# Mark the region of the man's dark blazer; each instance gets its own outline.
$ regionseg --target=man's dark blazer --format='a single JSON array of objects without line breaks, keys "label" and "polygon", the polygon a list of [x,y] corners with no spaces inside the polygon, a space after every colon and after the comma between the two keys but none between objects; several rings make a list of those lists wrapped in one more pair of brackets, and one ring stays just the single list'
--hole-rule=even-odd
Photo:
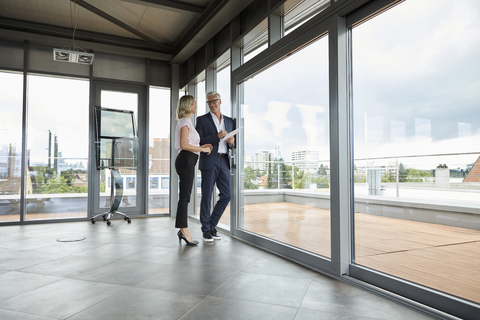
[{"label": "man's dark blazer", "polygon": [[[208,170],[212,169],[218,154],[219,141],[217,129],[210,112],[208,113],[197,118],[196,129],[200,137],[200,146],[206,144],[212,144],[213,149],[209,155],[206,153],[200,152],[199,170]],[[225,129],[228,133],[235,130],[235,124],[232,118],[223,115],[223,121],[225,121]],[[229,151],[232,147],[227,143],[227,151],[229,154]],[[230,156],[228,156],[229,162],[229,168],[230,166],[230,160],[231,162]]]}]

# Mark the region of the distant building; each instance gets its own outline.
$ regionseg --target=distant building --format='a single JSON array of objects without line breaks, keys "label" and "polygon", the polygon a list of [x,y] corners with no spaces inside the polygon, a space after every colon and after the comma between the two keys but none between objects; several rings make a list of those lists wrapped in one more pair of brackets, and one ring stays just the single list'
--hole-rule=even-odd
[{"label": "distant building", "polygon": [[293,165],[297,167],[301,170],[317,170],[318,166],[319,156],[318,151],[302,150],[300,151],[296,151],[292,152],[292,159]]},{"label": "distant building", "polygon": [[376,165],[374,161],[368,161],[365,166],[357,166],[354,172],[355,175],[366,175],[368,169],[379,169],[381,173],[381,175],[390,174],[396,174],[396,170],[397,170],[396,166],[396,162],[392,161],[388,162],[388,164],[384,165]]},{"label": "distant building", "polygon": [[273,160],[273,154],[268,151],[263,151],[255,154],[253,158],[253,169],[258,169],[261,171],[268,171],[268,161]]},{"label": "distant building", "polygon": [[153,147],[149,147],[149,164],[150,162],[149,171],[151,173],[162,173],[169,174],[170,170],[170,139],[166,138],[154,138]]},{"label": "distant building", "polygon": [[277,144],[276,148],[275,146],[275,159],[281,159],[282,157],[281,153],[281,149],[280,144]]}]

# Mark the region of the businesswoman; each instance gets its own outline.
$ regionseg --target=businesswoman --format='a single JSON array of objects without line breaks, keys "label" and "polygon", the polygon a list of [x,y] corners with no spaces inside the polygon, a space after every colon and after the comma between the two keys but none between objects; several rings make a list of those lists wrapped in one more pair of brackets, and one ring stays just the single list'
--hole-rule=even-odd
[{"label": "businesswoman", "polygon": [[200,152],[210,154],[212,147],[211,143],[200,146],[200,138],[191,120],[191,115],[196,113],[197,108],[195,99],[191,95],[186,95],[181,97],[178,103],[176,114],[177,123],[175,133],[175,148],[179,151],[175,163],[175,168],[180,180],[179,185],[179,199],[177,209],[175,228],[180,228],[177,234],[180,243],[183,238],[187,245],[193,246],[198,244],[198,241],[193,240],[189,232],[188,227],[187,211],[194,179],[195,177],[195,168]]}]

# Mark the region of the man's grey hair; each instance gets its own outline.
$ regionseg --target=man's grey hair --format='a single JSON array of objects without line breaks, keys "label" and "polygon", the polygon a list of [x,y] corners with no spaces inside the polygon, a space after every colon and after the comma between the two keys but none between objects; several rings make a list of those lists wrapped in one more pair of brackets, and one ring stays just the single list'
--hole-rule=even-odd
[{"label": "man's grey hair", "polygon": [[209,91],[206,95],[207,100],[209,96],[216,95],[217,100],[218,99],[222,99],[221,98],[220,94],[215,91],[210,91],[210,93]]}]

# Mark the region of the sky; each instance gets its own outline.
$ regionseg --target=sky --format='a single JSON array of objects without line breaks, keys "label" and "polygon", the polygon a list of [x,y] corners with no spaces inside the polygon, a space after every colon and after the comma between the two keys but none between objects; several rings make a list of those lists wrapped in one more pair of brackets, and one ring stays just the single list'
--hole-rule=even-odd
[{"label": "sky", "polygon": [[[356,159],[370,159],[387,158],[381,161],[400,161],[409,165],[429,167],[436,164],[448,162],[449,166],[462,167],[477,160],[480,143],[480,77],[480,63],[480,26],[477,22],[480,12],[480,2],[473,0],[452,1],[448,0],[408,0],[356,27],[352,32],[354,155]],[[329,162],[328,35],[244,82],[245,96],[241,111],[244,121],[245,150],[248,158],[264,150],[272,152],[279,145],[283,158],[288,161],[293,151],[309,149],[318,150],[320,160]],[[29,76],[28,146],[37,161],[46,161],[49,129],[58,136],[59,148],[65,158],[86,159],[88,152],[88,81]],[[1,96],[0,145],[7,145],[11,140],[21,144],[21,73],[16,75],[0,73]],[[168,109],[169,91],[156,88],[150,90],[151,105],[150,118],[151,137],[168,138],[170,117]],[[222,95],[222,112],[229,114],[229,78],[228,69],[217,74],[217,89]],[[112,95],[104,104],[116,108],[130,104],[130,97]],[[442,157],[418,157],[424,155],[452,154],[467,153],[467,155]],[[53,116],[63,119],[52,128],[50,120]],[[204,107],[203,96],[199,96],[198,105]]]},{"label": "sky", "polygon": [[[88,157],[88,102],[89,82],[85,80],[62,79],[52,77],[28,76],[28,85],[29,93],[27,121],[28,125],[27,148],[30,149],[31,163],[40,162],[48,163],[48,151],[49,129],[52,133],[52,150],[55,134],[58,140],[59,150],[64,157],[69,157],[68,161],[74,163],[84,160]],[[0,146],[4,146],[11,142],[16,145],[17,153],[21,153],[21,135],[23,83],[21,74],[0,73],[0,83],[2,87],[1,104],[0,108],[2,116],[0,121],[2,134],[0,140]],[[52,125],[52,118],[63,120]]]},{"label": "sky", "polygon": [[[479,77],[480,65],[477,61],[480,54],[480,27],[476,21],[480,15],[480,2],[471,0],[454,1],[440,0],[429,0],[413,1],[409,0],[355,28],[352,33],[353,71],[353,95],[355,136],[355,157],[360,158],[480,152],[480,113],[478,109],[480,98],[480,82]],[[478,155],[423,159],[403,159],[415,163],[437,163],[451,161],[452,165],[467,164],[475,161]]]},{"label": "sky", "polygon": [[[480,98],[480,65],[477,60],[480,55],[480,26],[477,22],[480,12],[480,2],[472,0],[453,1],[445,0],[407,0],[386,12],[356,27],[352,32],[354,158],[359,159],[376,159],[377,164],[399,160],[412,166],[430,168],[434,165],[446,162],[452,167],[464,167],[477,159],[478,154],[438,157],[416,157],[424,155],[480,152],[480,113],[478,109]],[[276,144],[280,144],[283,158],[289,160],[292,150],[304,148],[315,148],[319,150],[320,160],[329,160],[328,142],[328,83],[324,73],[328,72],[326,37],[245,82],[245,148],[248,157],[264,150],[273,152]]]},{"label": "sky", "polygon": [[244,82],[244,104],[241,111],[244,118],[245,149],[247,158],[262,151],[273,151],[279,144],[282,158],[287,161],[291,160],[291,152],[309,149],[321,150],[320,160],[329,160],[328,126],[329,112],[328,89],[328,35],[307,47],[250,79]]}]

